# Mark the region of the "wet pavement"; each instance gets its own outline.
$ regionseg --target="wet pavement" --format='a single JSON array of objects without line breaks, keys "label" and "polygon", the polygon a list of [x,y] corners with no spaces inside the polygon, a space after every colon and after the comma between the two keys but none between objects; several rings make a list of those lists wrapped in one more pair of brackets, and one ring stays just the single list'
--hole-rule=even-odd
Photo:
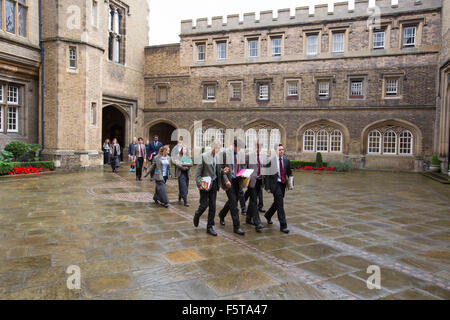
[{"label": "wet pavement", "polygon": [[[65,174],[55,173],[32,177],[0,179],[0,299],[450,299],[450,187],[416,174],[383,172],[354,171],[349,173],[295,173],[296,189],[287,193],[285,203],[290,235],[280,233],[277,218],[271,227],[262,220],[266,228],[259,234],[241,218],[242,227],[247,235],[240,237],[232,233],[231,216],[227,216],[225,227],[215,226],[220,236],[213,238],[205,233],[205,214],[198,229],[193,227],[192,218],[198,204],[198,194],[191,180],[190,209],[177,204],[177,181],[171,180],[168,185],[169,197],[172,201],[169,210],[151,203],[154,184],[147,180],[139,182],[122,166],[118,175],[110,173],[109,169]],[[79,266],[81,271],[81,290],[67,290],[67,267],[71,265]],[[366,270],[371,265],[379,266],[381,273],[381,289],[369,290],[365,281],[370,277]],[[218,194],[218,212],[227,198],[223,191]],[[265,209],[272,203],[271,196],[264,194]]]}]

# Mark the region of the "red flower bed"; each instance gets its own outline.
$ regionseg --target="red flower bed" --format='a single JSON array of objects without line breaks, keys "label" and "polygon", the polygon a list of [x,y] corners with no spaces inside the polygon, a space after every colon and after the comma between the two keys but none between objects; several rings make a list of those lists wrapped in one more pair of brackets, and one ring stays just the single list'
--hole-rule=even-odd
[{"label": "red flower bed", "polygon": [[45,168],[38,168],[31,166],[27,167],[14,167],[14,169],[13,170],[8,172],[9,175],[23,175],[34,174],[38,174],[42,172],[48,172],[52,170]]},{"label": "red flower bed", "polygon": [[335,167],[327,167],[321,166],[323,167],[306,166],[302,167],[300,164],[297,168],[294,169],[298,170],[313,171],[328,171],[332,172],[335,171]]}]

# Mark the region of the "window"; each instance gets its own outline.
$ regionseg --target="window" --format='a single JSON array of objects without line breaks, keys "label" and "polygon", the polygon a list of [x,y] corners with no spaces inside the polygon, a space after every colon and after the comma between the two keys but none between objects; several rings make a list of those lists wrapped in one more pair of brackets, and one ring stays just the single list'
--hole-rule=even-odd
[{"label": "window", "polygon": [[90,109],[90,125],[92,126],[96,125],[96,109],[97,105],[96,103],[92,103]]},{"label": "window", "polygon": [[381,31],[377,32],[374,32],[373,37],[373,48],[376,49],[384,49],[385,45],[385,31]]},{"label": "window", "polygon": [[255,130],[254,129],[250,129],[246,131],[246,148],[251,151],[253,151],[255,148],[255,144],[257,140],[257,134]]},{"label": "window", "polygon": [[226,58],[226,42],[219,42],[217,43],[218,55],[218,59],[221,60],[225,60]]},{"label": "window", "polygon": [[407,130],[406,130],[402,132],[401,133],[399,137],[399,154],[404,155],[409,155],[413,154],[413,136],[411,132]]},{"label": "window", "polygon": [[336,53],[343,53],[344,51],[344,44],[345,34],[342,32],[338,32],[340,33],[333,33],[333,52]]},{"label": "window", "polygon": [[116,63],[125,64],[125,45],[124,41],[123,32],[125,29],[123,15],[124,10],[111,5],[108,10],[109,10],[108,24],[109,28],[108,51],[108,59]]},{"label": "window", "polygon": [[7,100],[8,104],[15,104],[15,105],[19,104],[19,89],[18,87],[9,85],[8,88],[7,96]]},{"label": "window", "polygon": [[282,53],[282,38],[280,37],[273,37],[272,40],[272,56],[280,56]]},{"label": "window", "polygon": [[258,57],[258,39],[250,39],[249,42],[249,57]]},{"label": "window", "polygon": [[197,61],[205,61],[206,51],[205,52],[206,46],[206,44],[204,43],[200,43],[198,44],[197,45]]},{"label": "window", "polygon": [[331,133],[330,146],[330,152],[342,152],[342,135],[341,131],[337,130],[335,130]]},{"label": "window", "polygon": [[259,84],[259,91],[258,100],[266,101],[269,100],[269,84]]},{"label": "window", "polygon": [[8,107],[8,118],[7,120],[8,126],[7,128],[8,132],[18,132],[18,108],[16,107]]},{"label": "window", "polygon": [[76,47],[71,47],[73,46],[69,47],[69,68],[74,69],[78,68],[77,67],[77,54]]},{"label": "window", "polygon": [[364,98],[363,81],[362,79],[352,79],[354,80],[350,80],[350,98],[353,99],[362,99]]},{"label": "window", "polygon": [[203,146],[203,133],[201,128],[199,128],[195,130],[194,139],[194,144],[196,148],[202,148]]},{"label": "window", "polygon": [[287,84],[287,99],[290,100],[298,100],[299,95],[298,88],[298,81],[288,81]]},{"label": "window", "polygon": [[157,88],[157,103],[166,103],[168,100],[168,87],[165,85],[158,85]]},{"label": "window", "polygon": [[279,129],[272,129],[270,133],[270,150],[274,150],[274,147],[279,145],[281,141],[281,135]]},{"label": "window", "polygon": [[[0,132],[3,132],[4,131],[3,128],[4,117],[3,112],[3,108],[0,104]],[[0,101],[1,103],[1,99]]]},{"label": "window", "polygon": [[398,95],[398,90],[399,80],[397,79],[386,79],[385,90],[386,90],[385,92],[386,96],[391,97],[399,96]]},{"label": "window", "polygon": [[261,144],[261,149],[267,151],[269,143],[268,138],[268,133],[267,129],[260,129],[258,132],[258,138]]},{"label": "window", "polygon": [[23,37],[27,37],[27,13],[26,0],[18,0],[18,24],[19,22],[18,29],[18,34]]},{"label": "window", "polygon": [[371,154],[380,154],[381,152],[381,134],[380,132],[375,130],[376,131],[371,131],[368,136],[368,153]]},{"label": "window", "polygon": [[314,149],[315,143],[315,136],[314,132],[310,129],[308,130],[306,130],[303,137],[303,151],[308,152],[314,152],[315,148]]},{"label": "window", "polygon": [[232,83],[231,86],[231,96],[230,100],[233,101],[241,101],[241,83]]},{"label": "window", "polygon": [[396,143],[397,137],[395,132],[391,130],[384,134],[383,145],[383,153],[386,154],[396,154]]},{"label": "window", "polygon": [[92,3],[92,10],[91,15],[92,13],[91,22],[93,26],[97,26],[97,19],[98,13],[97,8],[98,8],[96,0],[93,0]]},{"label": "window", "polygon": [[307,54],[310,55],[317,55],[318,53],[318,35],[310,35],[308,36],[307,37]]},{"label": "window", "polygon": [[318,92],[319,98],[328,98],[330,94],[330,82],[328,81],[319,81],[318,84]]},{"label": "window", "polygon": [[317,135],[317,149],[316,147],[317,152],[328,152],[328,132],[324,130],[320,130]]},{"label": "window", "polygon": [[222,129],[218,129],[216,132],[215,141],[219,141],[221,146],[224,147],[225,147],[224,142],[224,136],[225,138],[224,130]]},{"label": "window", "polygon": [[4,86],[0,84],[0,103],[3,103],[4,97]]},{"label": "window", "polygon": [[406,47],[414,47],[416,44],[416,32],[417,28],[414,26],[404,27],[403,38],[403,46]]},{"label": "window", "polygon": [[204,100],[215,100],[215,93],[216,85],[210,84],[208,84],[204,86]]}]

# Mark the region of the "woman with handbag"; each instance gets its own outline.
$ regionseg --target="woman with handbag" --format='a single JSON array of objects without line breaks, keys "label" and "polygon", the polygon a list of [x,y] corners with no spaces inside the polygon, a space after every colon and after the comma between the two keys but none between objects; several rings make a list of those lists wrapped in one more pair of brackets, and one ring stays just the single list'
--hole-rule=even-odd
[{"label": "woman with handbag", "polygon": [[169,201],[168,196],[166,190],[166,181],[171,177],[170,170],[171,157],[169,156],[170,148],[168,145],[161,147],[158,154],[154,159],[153,163],[151,167],[147,172],[145,176],[146,177],[149,175],[154,175],[155,183],[155,194],[153,199],[158,205],[158,203],[167,209],[169,206]]},{"label": "woman with handbag", "polygon": [[113,141],[111,152],[112,157],[111,160],[111,166],[114,173],[117,173],[120,166],[120,161],[121,149],[116,138],[114,138]]},{"label": "woman with handbag", "polygon": [[191,168],[193,165],[191,160],[188,156],[187,148],[184,145],[179,148],[179,153],[174,157],[172,159],[175,166],[175,176],[178,180],[179,192],[179,196],[178,203],[181,204],[181,199],[183,199],[185,207],[189,207],[188,200],[187,200],[189,184],[189,179],[191,175]]}]

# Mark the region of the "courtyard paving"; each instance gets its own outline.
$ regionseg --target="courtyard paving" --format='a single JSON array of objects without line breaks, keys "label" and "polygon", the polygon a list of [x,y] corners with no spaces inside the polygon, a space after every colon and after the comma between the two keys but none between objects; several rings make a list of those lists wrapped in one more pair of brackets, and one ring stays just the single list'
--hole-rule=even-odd
[{"label": "courtyard paving", "polygon": [[[246,237],[237,237],[232,233],[231,218],[228,214],[226,227],[216,226],[219,236],[214,238],[205,233],[205,214],[198,229],[193,227],[192,218],[198,203],[198,194],[191,180],[190,209],[173,202],[168,210],[151,203],[154,184],[149,181],[137,182],[123,166],[118,174],[112,174],[109,169],[65,174],[56,173],[34,177],[0,179],[0,299],[450,299],[450,188],[417,174],[357,171],[346,173],[295,173],[296,189],[288,193],[285,203],[291,234],[280,234],[278,222],[266,227],[260,235],[244,223],[245,217],[240,217]],[[381,268],[381,290],[369,290],[366,285],[367,267],[375,264]],[[66,268],[75,264],[81,268],[81,290],[68,290]],[[177,182],[173,180],[168,183],[169,198],[177,201]],[[219,192],[218,211],[225,202],[225,192]],[[271,204],[271,196],[265,194],[265,208]]]}]

